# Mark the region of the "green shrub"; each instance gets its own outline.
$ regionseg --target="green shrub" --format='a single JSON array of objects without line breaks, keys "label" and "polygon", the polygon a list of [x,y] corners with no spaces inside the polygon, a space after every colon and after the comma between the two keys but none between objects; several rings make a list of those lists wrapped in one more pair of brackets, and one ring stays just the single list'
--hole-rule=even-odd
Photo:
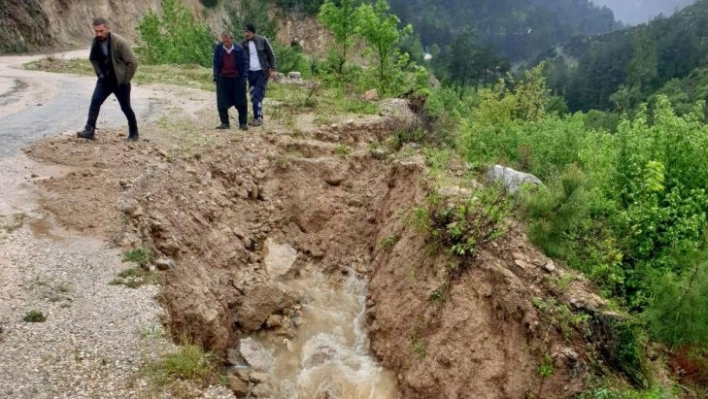
[{"label": "green shrub", "polygon": [[[439,248],[448,248],[452,254],[464,258],[473,259],[478,253],[480,247],[505,235],[510,227],[510,223],[507,219],[512,213],[515,203],[513,199],[507,195],[505,191],[497,187],[479,188],[465,198],[444,198],[437,194],[431,195],[429,199],[430,235],[431,242]],[[470,263],[463,263],[460,271]]]},{"label": "green shrub", "polygon": [[604,111],[590,110],[585,115],[584,123],[586,128],[590,130],[603,131],[614,133],[619,125],[620,117],[618,114]]},{"label": "green shrub", "polygon": [[[269,12],[269,8],[266,3],[259,0],[243,0],[239,2],[229,2],[225,3],[225,8],[227,15],[227,19],[225,23],[234,35],[242,34],[245,24],[254,24],[258,34],[269,39],[273,46],[278,30],[278,25],[276,19]],[[237,36],[233,39],[238,41]]]},{"label": "green shrub", "polygon": [[23,321],[26,322],[37,323],[46,321],[46,317],[41,311],[35,310],[31,310],[23,317]]},{"label": "green shrub", "polygon": [[278,71],[287,74],[288,72],[295,71],[300,72],[305,79],[311,76],[311,67],[304,55],[295,48],[291,46],[284,46],[273,42],[273,48],[276,58],[278,67]]},{"label": "green shrub", "polygon": [[480,105],[473,105],[469,118],[462,118],[457,147],[467,161],[475,165],[500,163],[533,173],[547,185],[525,196],[524,207],[530,239],[549,255],[585,272],[605,294],[613,297],[633,311],[644,314],[654,337],[672,345],[692,344],[701,347],[708,346],[708,335],[702,334],[708,324],[708,309],[698,305],[708,299],[708,286],[705,275],[708,240],[708,159],[704,154],[708,144],[708,128],[703,119],[704,102],[697,103],[691,112],[678,117],[666,97],[656,96],[651,112],[646,106],[640,107],[632,119],[626,116],[616,122],[613,115],[578,114],[565,117],[546,114],[546,92],[542,78],[532,70],[520,84],[502,81],[492,89],[480,90]]},{"label": "green shrub", "polygon": [[674,273],[668,272],[653,275],[648,286],[651,293],[648,308],[644,315],[650,326],[650,330],[655,338],[670,344],[675,348],[686,345],[700,347],[705,347],[706,333],[708,329],[708,317],[706,317],[705,306],[708,302],[708,262],[705,261],[707,253],[704,251],[699,254],[689,256],[690,261],[701,260],[693,265],[694,271],[678,276]]},{"label": "green shrub", "polygon": [[149,376],[158,384],[165,384],[177,379],[182,380],[190,380],[198,383],[202,386],[206,386],[214,383],[218,381],[218,369],[216,365],[216,358],[214,354],[206,351],[200,346],[194,343],[190,340],[184,340],[183,344],[179,346],[177,352],[168,355],[161,360],[148,365],[147,370]]},{"label": "green shrub", "polygon": [[206,67],[211,67],[214,44],[214,35],[206,25],[196,21],[189,8],[179,0],[162,0],[162,15],[158,15],[150,10],[143,18],[138,26],[139,35],[142,46],[138,48],[138,54],[146,64],[196,64]]},{"label": "green shrub", "polygon": [[138,248],[130,250],[123,252],[123,262],[134,262],[143,267],[147,266],[151,259],[151,255],[149,251],[143,248]]}]

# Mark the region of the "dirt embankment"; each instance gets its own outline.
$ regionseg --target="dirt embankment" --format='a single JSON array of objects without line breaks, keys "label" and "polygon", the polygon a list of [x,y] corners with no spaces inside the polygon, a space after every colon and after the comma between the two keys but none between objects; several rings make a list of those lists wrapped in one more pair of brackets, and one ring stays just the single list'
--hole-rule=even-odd
[{"label": "dirt embankment", "polygon": [[456,261],[446,252],[431,254],[425,238],[408,223],[414,207],[423,205],[430,190],[424,161],[417,157],[372,155],[371,145],[392,132],[390,123],[379,121],[319,127],[296,133],[288,129],[251,130],[246,136],[194,130],[192,134],[208,136],[215,143],[211,150],[180,157],[165,150],[167,143],[159,140],[126,145],[121,139],[102,136],[97,144],[77,142],[74,138],[57,138],[34,145],[30,155],[42,161],[69,164],[83,170],[59,179],[47,180],[40,184],[48,191],[46,205],[65,226],[91,234],[107,236],[124,248],[147,246],[155,256],[174,259],[175,269],[162,274],[161,298],[169,316],[166,322],[175,338],[186,334],[226,358],[238,338],[262,329],[282,338],[296,334],[294,307],[302,293],[288,291],[270,278],[263,250],[268,239],[289,244],[299,253],[289,274],[296,275],[303,270],[323,270],[337,279],[355,269],[371,278],[367,312],[372,349],[385,366],[398,374],[400,391],[405,398],[479,398],[566,397],[582,388],[590,369],[584,333],[563,311],[595,312],[602,301],[588,290],[583,279],[573,278],[534,249],[518,229],[485,248],[469,270],[453,281],[442,271]]},{"label": "dirt embankment", "polygon": [[[91,22],[95,17],[104,17],[109,19],[113,30],[128,38],[135,38],[137,26],[144,15],[150,10],[159,11],[161,7],[161,0],[133,1],[58,0],[5,0],[0,3],[0,53],[24,53],[30,51],[44,51],[75,46],[85,47],[92,37]],[[300,42],[307,53],[323,54],[329,36],[314,17],[289,15],[284,18],[277,18],[281,26],[276,40],[287,45],[294,41]],[[191,8],[196,18],[205,21],[216,34],[224,30],[224,21],[228,19],[223,5],[213,9],[207,9],[197,0],[183,0]]]},{"label": "dirt embankment", "polygon": [[0,3],[0,53],[19,53],[78,45],[85,46],[92,36],[91,25],[93,18],[101,16],[109,19],[114,30],[131,38],[139,21],[149,9],[159,9],[160,0],[135,1],[110,1],[64,0],[8,0]]}]

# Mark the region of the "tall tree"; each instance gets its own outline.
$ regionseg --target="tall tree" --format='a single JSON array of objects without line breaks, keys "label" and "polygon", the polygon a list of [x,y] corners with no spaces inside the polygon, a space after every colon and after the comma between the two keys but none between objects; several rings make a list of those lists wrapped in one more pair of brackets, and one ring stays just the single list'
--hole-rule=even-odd
[{"label": "tall tree", "polygon": [[390,6],[386,0],[376,0],[374,4],[361,4],[357,10],[359,23],[357,31],[366,41],[373,51],[377,68],[378,79],[382,90],[386,91],[390,88],[392,67],[399,61],[400,53],[397,46],[403,37],[412,33],[412,26],[409,24],[399,30],[398,27],[400,21],[397,16],[389,13]]},{"label": "tall tree", "polygon": [[331,0],[326,0],[321,7],[318,17],[321,22],[332,32],[334,40],[334,44],[331,55],[335,63],[336,71],[342,75],[345,63],[347,62],[350,50],[353,44],[356,33],[358,13],[355,7],[354,0],[340,0],[338,6]]},{"label": "tall tree", "polygon": [[263,6],[262,2],[258,0],[242,0],[238,5],[234,2],[226,2],[225,7],[227,12],[228,20],[224,21],[224,25],[234,33],[241,32],[246,24],[250,23],[255,25],[259,35],[263,35],[271,40],[275,38],[278,31],[278,26],[276,21],[268,12],[268,8]]},{"label": "tall tree", "polygon": [[460,99],[464,94],[465,88],[473,81],[478,83],[480,75],[480,51],[475,38],[474,33],[470,27],[455,39],[449,47],[446,59],[446,70],[449,81],[457,88]]}]

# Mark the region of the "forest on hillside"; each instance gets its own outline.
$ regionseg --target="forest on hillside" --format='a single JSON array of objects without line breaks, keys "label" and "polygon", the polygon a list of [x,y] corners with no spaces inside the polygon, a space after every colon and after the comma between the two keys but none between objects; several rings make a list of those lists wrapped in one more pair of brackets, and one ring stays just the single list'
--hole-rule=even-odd
[{"label": "forest on hillside", "polygon": [[608,7],[597,7],[589,0],[443,0],[434,2],[427,0],[391,0],[391,10],[405,23],[411,23],[419,36],[423,46],[430,47],[436,46],[443,47],[449,44],[459,35],[472,28],[481,44],[493,46],[498,54],[512,61],[516,61],[526,59],[556,44],[570,39],[578,35],[595,35],[610,32],[621,27]]},{"label": "forest on hillside", "polygon": [[549,58],[549,85],[556,93],[565,97],[570,109],[586,111],[593,109],[609,111],[630,111],[656,93],[667,94],[679,111],[699,99],[706,99],[705,65],[708,52],[708,1],[702,0],[667,18],[657,18],[649,23],[600,36],[578,38],[554,49]]}]

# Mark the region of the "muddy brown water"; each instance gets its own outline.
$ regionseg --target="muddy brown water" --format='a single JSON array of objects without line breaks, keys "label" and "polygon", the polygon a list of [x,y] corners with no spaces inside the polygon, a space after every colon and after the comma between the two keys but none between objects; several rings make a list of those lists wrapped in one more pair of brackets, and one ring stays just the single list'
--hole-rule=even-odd
[{"label": "muddy brown water", "polygon": [[274,397],[298,399],[315,398],[366,399],[399,399],[395,374],[385,369],[370,356],[369,341],[365,327],[365,308],[367,285],[364,279],[352,272],[342,284],[334,283],[323,273],[314,273],[306,277],[288,281],[284,284],[306,293],[302,311],[302,322],[294,339],[276,343],[253,336],[273,357],[274,361],[271,373],[276,384]]}]

